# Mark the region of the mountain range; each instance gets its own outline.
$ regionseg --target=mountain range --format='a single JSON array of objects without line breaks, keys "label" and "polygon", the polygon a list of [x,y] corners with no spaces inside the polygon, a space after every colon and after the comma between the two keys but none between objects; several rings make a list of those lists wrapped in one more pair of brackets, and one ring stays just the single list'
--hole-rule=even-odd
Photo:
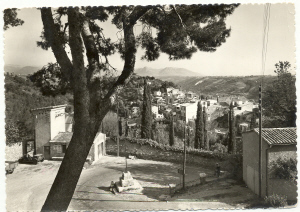
[{"label": "mountain range", "polygon": [[[221,96],[226,95],[224,96],[232,95],[243,96],[249,99],[258,99],[258,89],[262,76],[209,76],[181,77],[177,76],[175,77],[167,76],[165,77],[160,77],[161,80],[169,81],[174,83],[181,87],[181,88],[185,90],[194,92],[198,94],[210,95],[217,96],[217,95]],[[266,87],[271,84],[275,79],[276,81],[277,76],[265,75],[264,78],[264,86]]]},{"label": "mountain range", "polygon": [[140,76],[148,76],[157,77],[176,76],[186,77],[189,76],[202,76],[201,74],[191,71],[187,69],[183,68],[168,67],[161,69],[156,69],[148,67],[143,67],[145,68],[141,68],[135,69],[135,73]]},{"label": "mountain range", "polygon": [[[143,67],[145,68],[141,68],[135,69],[135,73],[140,76],[162,77],[169,77],[167,76],[174,77],[185,77],[198,76],[202,76],[201,74],[191,71],[187,69],[183,68],[168,67],[160,69],[156,69],[148,67]],[[13,73],[17,75],[25,75],[32,74],[42,68],[43,67],[31,66],[23,66],[7,64],[4,67],[4,71],[9,73]]]},{"label": "mountain range", "polygon": [[23,66],[7,64],[4,67],[4,71],[9,73],[13,73],[17,75],[25,75],[32,74],[37,71],[41,69],[41,67],[31,66]]}]

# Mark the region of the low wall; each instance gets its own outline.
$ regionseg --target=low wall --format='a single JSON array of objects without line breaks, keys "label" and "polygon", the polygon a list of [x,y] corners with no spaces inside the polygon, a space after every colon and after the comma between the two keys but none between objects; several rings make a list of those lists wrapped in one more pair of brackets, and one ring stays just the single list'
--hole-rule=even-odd
[{"label": "low wall", "polygon": [[288,180],[282,179],[274,179],[274,178],[268,180],[268,195],[276,194],[281,195],[287,196],[287,200],[293,201],[297,200],[297,184]]},{"label": "low wall", "polygon": [[[140,159],[144,159],[160,161],[164,161],[176,163],[182,163],[183,157],[183,151],[179,150],[175,151],[157,148],[150,144],[145,143],[143,144],[136,143],[127,139],[120,139],[120,143],[119,148],[120,156],[124,156],[133,155]],[[189,151],[187,154],[186,160],[187,164],[199,165],[204,168],[211,169],[215,170],[216,163],[220,164],[222,170],[229,172],[235,179],[242,180],[242,163],[241,156],[233,155],[227,155],[223,154],[220,156],[214,156],[214,154],[209,154],[203,153],[208,156],[203,156],[197,155],[197,152]],[[109,138],[106,143],[106,148],[107,154],[116,155],[117,153],[117,142]]]},{"label": "low wall", "polygon": [[10,145],[6,145],[5,150],[5,160],[8,161],[15,161],[19,159],[19,158],[23,156],[22,143],[20,142],[18,143],[17,143]]}]

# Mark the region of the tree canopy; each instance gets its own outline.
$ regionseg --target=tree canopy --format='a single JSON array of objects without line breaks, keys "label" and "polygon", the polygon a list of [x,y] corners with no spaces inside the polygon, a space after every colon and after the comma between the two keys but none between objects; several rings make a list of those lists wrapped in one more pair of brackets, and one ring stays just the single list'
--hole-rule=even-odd
[{"label": "tree canopy", "polygon": [[6,30],[11,26],[11,27],[15,27],[23,24],[24,22],[24,21],[18,18],[17,17],[17,9],[15,8],[9,8],[4,10],[4,25],[3,29]]},{"label": "tree canopy", "polygon": [[277,79],[263,91],[263,101],[262,103],[264,119],[263,126],[266,127],[296,127],[296,91],[295,80],[296,80],[295,76],[291,75],[290,71],[291,67],[290,63],[286,61],[285,62],[279,61],[281,62],[275,64],[275,69],[274,71],[277,75]]}]

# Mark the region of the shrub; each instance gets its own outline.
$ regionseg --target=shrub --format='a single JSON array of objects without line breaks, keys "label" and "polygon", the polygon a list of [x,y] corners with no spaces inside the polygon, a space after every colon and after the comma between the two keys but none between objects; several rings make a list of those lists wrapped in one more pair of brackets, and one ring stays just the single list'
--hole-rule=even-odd
[{"label": "shrub", "polygon": [[276,160],[271,162],[269,167],[271,176],[275,177],[275,178],[291,180],[292,182],[296,182],[297,178],[297,159],[295,158],[287,158],[281,157]]},{"label": "shrub", "polygon": [[211,150],[214,152],[222,153],[226,153],[227,151],[227,147],[226,146],[219,143],[215,143],[215,144],[211,146]]},{"label": "shrub", "polygon": [[[157,149],[163,150],[164,151],[183,152],[183,146],[179,145],[172,146],[161,144],[163,143],[157,143],[159,142],[149,139],[145,139],[127,138],[122,138],[122,141],[127,141],[132,143],[136,143],[142,145],[148,145]],[[206,158],[215,158],[220,160],[224,160],[237,157],[237,158],[241,158],[241,156],[240,154],[232,155],[226,154],[228,153],[214,152],[200,149],[196,149],[189,147],[187,147],[187,152],[188,154],[197,155]]]},{"label": "shrub", "polygon": [[287,197],[282,195],[274,194],[273,195],[266,197],[265,196],[265,201],[269,206],[274,207],[283,207],[287,205]]}]

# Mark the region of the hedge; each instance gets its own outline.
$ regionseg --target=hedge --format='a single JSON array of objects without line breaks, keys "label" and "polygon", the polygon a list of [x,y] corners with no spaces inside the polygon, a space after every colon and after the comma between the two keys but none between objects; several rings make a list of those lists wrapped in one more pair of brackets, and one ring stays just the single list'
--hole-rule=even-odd
[{"label": "hedge", "polygon": [[[190,154],[200,156],[204,158],[213,158],[221,160],[234,159],[239,159],[243,156],[241,154],[237,154],[233,155],[226,153],[222,153],[204,150],[200,149],[196,149],[189,147],[188,146],[186,150],[188,154]],[[142,146],[142,145],[146,145],[165,151],[170,151],[183,153],[184,149],[179,147],[177,147],[161,144],[156,141],[149,139],[125,138],[127,137],[119,139],[122,142],[129,142],[139,144]]]}]

